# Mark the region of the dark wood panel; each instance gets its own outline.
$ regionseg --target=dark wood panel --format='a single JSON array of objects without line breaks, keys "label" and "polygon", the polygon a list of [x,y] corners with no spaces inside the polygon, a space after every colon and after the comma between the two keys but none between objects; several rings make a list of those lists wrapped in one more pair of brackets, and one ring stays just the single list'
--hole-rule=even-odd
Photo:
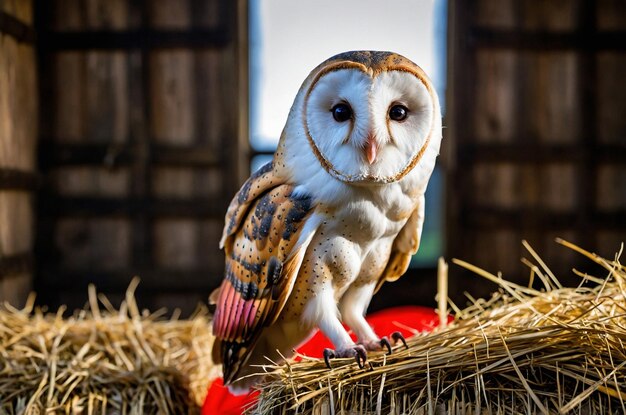
[{"label": "dark wood panel", "polygon": [[147,216],[211,218],[223,218],[228,204],[224,201],[209,199],[158,199],[131,197],[122,199],[116,198],[92,197],[62,197],[50,195],[42,195],[39,202],[46,207],[44,212],[40,212],[44,216],[69,217],[90,217],[113,216],[143,215]]},{"label": "dark wood panel", "polygon": [[[504,209],[493,206],[465,206],[462,210],[460,224],[473,230],[490,229],[524,229],[528,231],[540,230],[541,232],[554,231],[566,231],[581,225],[580,212],[565,213],[558,211],[548,211],[544,209]],[[620,229],[626,231],[626,223],[623,219],[626,215],[626,210],[614,210],[612,211],[594,212],[591,219],[595,229],[614,230]]]},{"label": "dark wood panel", "polygon": [[221,274],[222,269],[216,268],[181,269],[151,268],[130,268],[105,271],[85,268],[81,269],[57,268],[52,265],[46,266],[44,263],[42,273],[45,278],[45,286],[49,289],[56,291],[86,292],[87,285],[94,283],[99,291],[113,291],[124,292],[132,278],[137,276],[141,279],[140,288],[145,291],[178,293],[199,290],[208,292],[215,287],[210,285],[211,276]]},{"label": "dark wood panel", "polygon": [[33,253],[28,252],[26,253],[21,253],[8,256],[0,256],[0,280],[9,276],[26,274],[28,275],[32,274],[34,261]]},{"label": "dark wood panel", "polygon": [[510,162],[518,164],[536,164],[574,162],[583,161],[590,157],[594,158],[598,163],[621,164],[626,160],[626,139],[623,145],[594,145],[590,148],[582,146],[582,142],[577,145],[554,145],[540,144],[533,140],[518,140],[530,142],[525,144],[515,143],[508,144],[496,143],[479,143],[479,139],[472,139],[473,143],[467,143],[459,145],[459,162],[464,163],[493,162]]},{"label": "dark wood panel", "polygon": [[37,173],[12,169],[0,168],[0,190],[13,190],[34,191],[41,185],[41,178]]},{"label": "dark wood panel", "polygon": [[35,51],[32,45],[36,39],[35,32],[31,26],[33,6],[31,0],[0,1],[0,302],[7,302],[16,307],[21,307],[31,289],[33,266],[32,254],[33,224],[33,194],[41,182],[35,168],[35,153],[37,133],[38,101],[36,92],[38,77],[36,68]]},{"label": "dark wood panel", "polygon": [[41,68],[41,97],[45,110],[38,161],[47,187],[38,195],[39,225],[45,235],[38,238],[37,251],[43,265],[37,275],[38,290],[50,290],[50,305],[73,298],[75,284],[95,283],[99,288],[122,293],[133,273],[143,274],[142,286],[152,286],[143,300],[163,304],[168,295],[189,293],[219,283],[222,269],[212,270],[208,266],[223,267],[223,255],[217,248],[227,204],[248,172],[247,103],[246,1],[206,0],[131,1],[111,2],[101,0],[39,0],[38,27],[43,41],[38,43]]},{"label": "dark wood panel", "polygon": [[[39,153],[40,165],[45,169],[57,166],[102,165],[108,167],[124,166],[136,163],[139,156],[137,147],[129,143],[116,143],[111,140],[112,144],[95,144],[71,143],[46,139],[41,143]],[[158,165],[204,168],[219,167],[220,159],[212,147],[192,145],[181,146],[157,144],[153,146],[151,154],[151,162]]]},{"label": "dark wood panel", "polygon": [[21,43],[34,43],[36,39],[36,34],[34,29],[29,25],[9,14],[0,10],[0,33],[11,36],[17,41]]},{"label": "dark wood panel", "polygon": [[40,40],[41,46],[51,51],[72,50],[120,50],[143,49],[193,49],[222,48],[232,40],[228,30],[220,29],[196,29],[183,31],[148,30],[115,31],[105,30],[73,32],[51,32]]},{"label": "dark wood panel", "polygon": [[534,32],[515,31],[499,29],[473,28],[468,35],[468,45],[477,48],[490,48],[510,50],[533,50],[544,51],[567,50],[584,51],[588,50],[595,51],[626,51],[626,31],[615,31],[595,33],[576,32],[568,33],[558,33],[546,31]]},{"label": "dark wood panel", "polygon": [[[579,266],[577,260],[553,247],[552,240],[558,236],[567,238],[592,251],[617,250],[626,233],[626,179],[626,132],[622,108],[626,105],[623,70],[626,46],[626,27],[620,24],[626,15],[626,3],[621,1],[565,0],[546,2],[507,0],[449,1],[449,68],[445,140],[442,148],[448,174],[446,253],[494,270],[519,275],[520,240],[527,239],[559,276],[568,277],[570,268]],[[470,286],[465,283],[466,274],[451,267],[454,296]]]}]

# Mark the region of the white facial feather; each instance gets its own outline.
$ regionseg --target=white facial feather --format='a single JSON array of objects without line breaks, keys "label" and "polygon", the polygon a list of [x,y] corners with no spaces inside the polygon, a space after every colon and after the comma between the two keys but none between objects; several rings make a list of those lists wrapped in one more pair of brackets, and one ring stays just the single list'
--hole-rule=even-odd
[{"label": "white facial feather", "polygon": [[[305,83],[296,98],[285,129],[286,139],[286,160],[300,187],[314,194],[318,200],[335,202],[344,198],[349,199],[356,188],[369,185],[366,179],[357,186],[346,184],[320,166],[320,161],[313,151],[307,137],[307,133],[323,157],[341,174],[347,177],[379,177],[384,182],[394,182],[393,177],[399,175],[420,151],[430,135],[430,141],[425,152],[430,160],[420,160],[416,167],[404,179],[410,184],[424,189],[434,166],[434,159],[438,153],[441,136],[441,124],[438,101],[435,93],[431,94],[421,79],[408,72],[397,70],[379,73],[375,76],[354,68],[331,71],[322,75],[312,87]],[[339,103],[348,104],[354,113],[351,120],[339,122],[333,118],[332,108]],[[369,165],[364,151],[367,141],[372,138],[378,143],[378,154],[375,162]],[[408,117],[401,122],[389,119],[389,109],[395,105],[404,105],[408,110]]]},{"label": "white facial feather", "polygon": [[[393,176],[405,167],[409,161],[423,146],[433,126],[433,103],[427,90],[423,83],[414,76],[405,72],[396,71],[382,73],[374,79],[370,96],[371,103],[370,107],[373,114],[373,127],[381,149],[380,157],[372,168],[372,173],[377,176]],[[388,118],[389,111],[392,106],[399,104],[405,106],[408,110],[408,117],[402,121],[395,121]]]}]

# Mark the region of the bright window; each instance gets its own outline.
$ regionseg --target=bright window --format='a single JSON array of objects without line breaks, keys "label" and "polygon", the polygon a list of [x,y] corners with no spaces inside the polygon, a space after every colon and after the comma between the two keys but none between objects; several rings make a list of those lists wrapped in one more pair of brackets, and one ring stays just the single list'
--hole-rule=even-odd
[{"label": "bright window", "polygon": [[[397,0],[391,3],[377,0],[321,0],[311,1],[275,0],[250,0],[250,129],[251,145],[255,155],[252,159],[252,170],[256,169],[270,159],[279,138],[293,100],[302,82],[313,68],[326,59],[338,53],[351,50],[381,50],[398,52],[421,66],[434,82],[443,105],[445,81],[445,26],[446,0]],[[442,253],[443,241],[443,174],[437,168],[430,182],[426,197],[426,220],[420,250],[412,262],[413,266],[432,267]]]}]

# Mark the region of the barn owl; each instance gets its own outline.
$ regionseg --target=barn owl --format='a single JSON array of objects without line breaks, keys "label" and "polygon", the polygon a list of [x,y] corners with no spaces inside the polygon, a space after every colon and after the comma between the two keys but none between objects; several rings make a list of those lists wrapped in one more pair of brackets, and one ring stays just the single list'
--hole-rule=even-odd
[{"label": "barn owl", "polygon": [[[216,341],[213,347],[213,360],[223,365],[224,382],[235,393],[244,392],[261,379],[258,365],[292,356],[293,350],[318,328],[330,339],[335,348],[323,351],[326,362],[335,357],[354,357],[361,367],[369,351],[391,349],[388,337],[379,337],[363,318],[372,296],[384,282],[397,280],[407,270],[411,256],[418,250],[424,217],[424,194],[439,151],[441,139],[441,118],[438,98],[431,82],[420,67],[404,57],[391,52],[355,51],[336,55],[316,67],[305,80],[297,94],[272,161],[253,174],[244,184],[230,204],[220,245],[226,256],[225,275],[220,287],[211,295],[216,306],[213,323]],[[357,342],[353,341],[342,322],[356,334]],[[390,341],[404,340],[395,334]]]}]

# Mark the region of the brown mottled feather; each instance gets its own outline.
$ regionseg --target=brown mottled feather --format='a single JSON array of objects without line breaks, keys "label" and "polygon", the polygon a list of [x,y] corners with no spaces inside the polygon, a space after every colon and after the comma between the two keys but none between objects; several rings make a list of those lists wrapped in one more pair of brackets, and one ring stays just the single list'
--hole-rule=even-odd
[{"label": "brown mottled feather", "polygon": [[220,243],[220,248],[225,248],[228,254],[229,247],[226,240],[237,231],[241,223],[244,216],[249,208],[251,203],[257,199],[263,193],[281,183],[281,180],[277,178],[274,169],[274,164],[270,162],[265,165],[255,172],[251,176],[242,186],[231,202],[228,208],[225,220],[225,225]]},{"label": "brown mottled feather", "polygon": [[226,255],[225,277],[219,290],[213,322],[213,330],[218,340],[214,346],[213,354],[216,362],[223,362],[224,378],[226,385],[235,380],[240,367],[248,360],[250,352],[263,328],[271,324],[277,319],[289,296],[302,261],[310,237],[298,244],[303,227],[311,210],[311,198],[293,195],[293,186],[280,181],[269,164],[253,175],[243,186],[229,207],[222,241]]}]

